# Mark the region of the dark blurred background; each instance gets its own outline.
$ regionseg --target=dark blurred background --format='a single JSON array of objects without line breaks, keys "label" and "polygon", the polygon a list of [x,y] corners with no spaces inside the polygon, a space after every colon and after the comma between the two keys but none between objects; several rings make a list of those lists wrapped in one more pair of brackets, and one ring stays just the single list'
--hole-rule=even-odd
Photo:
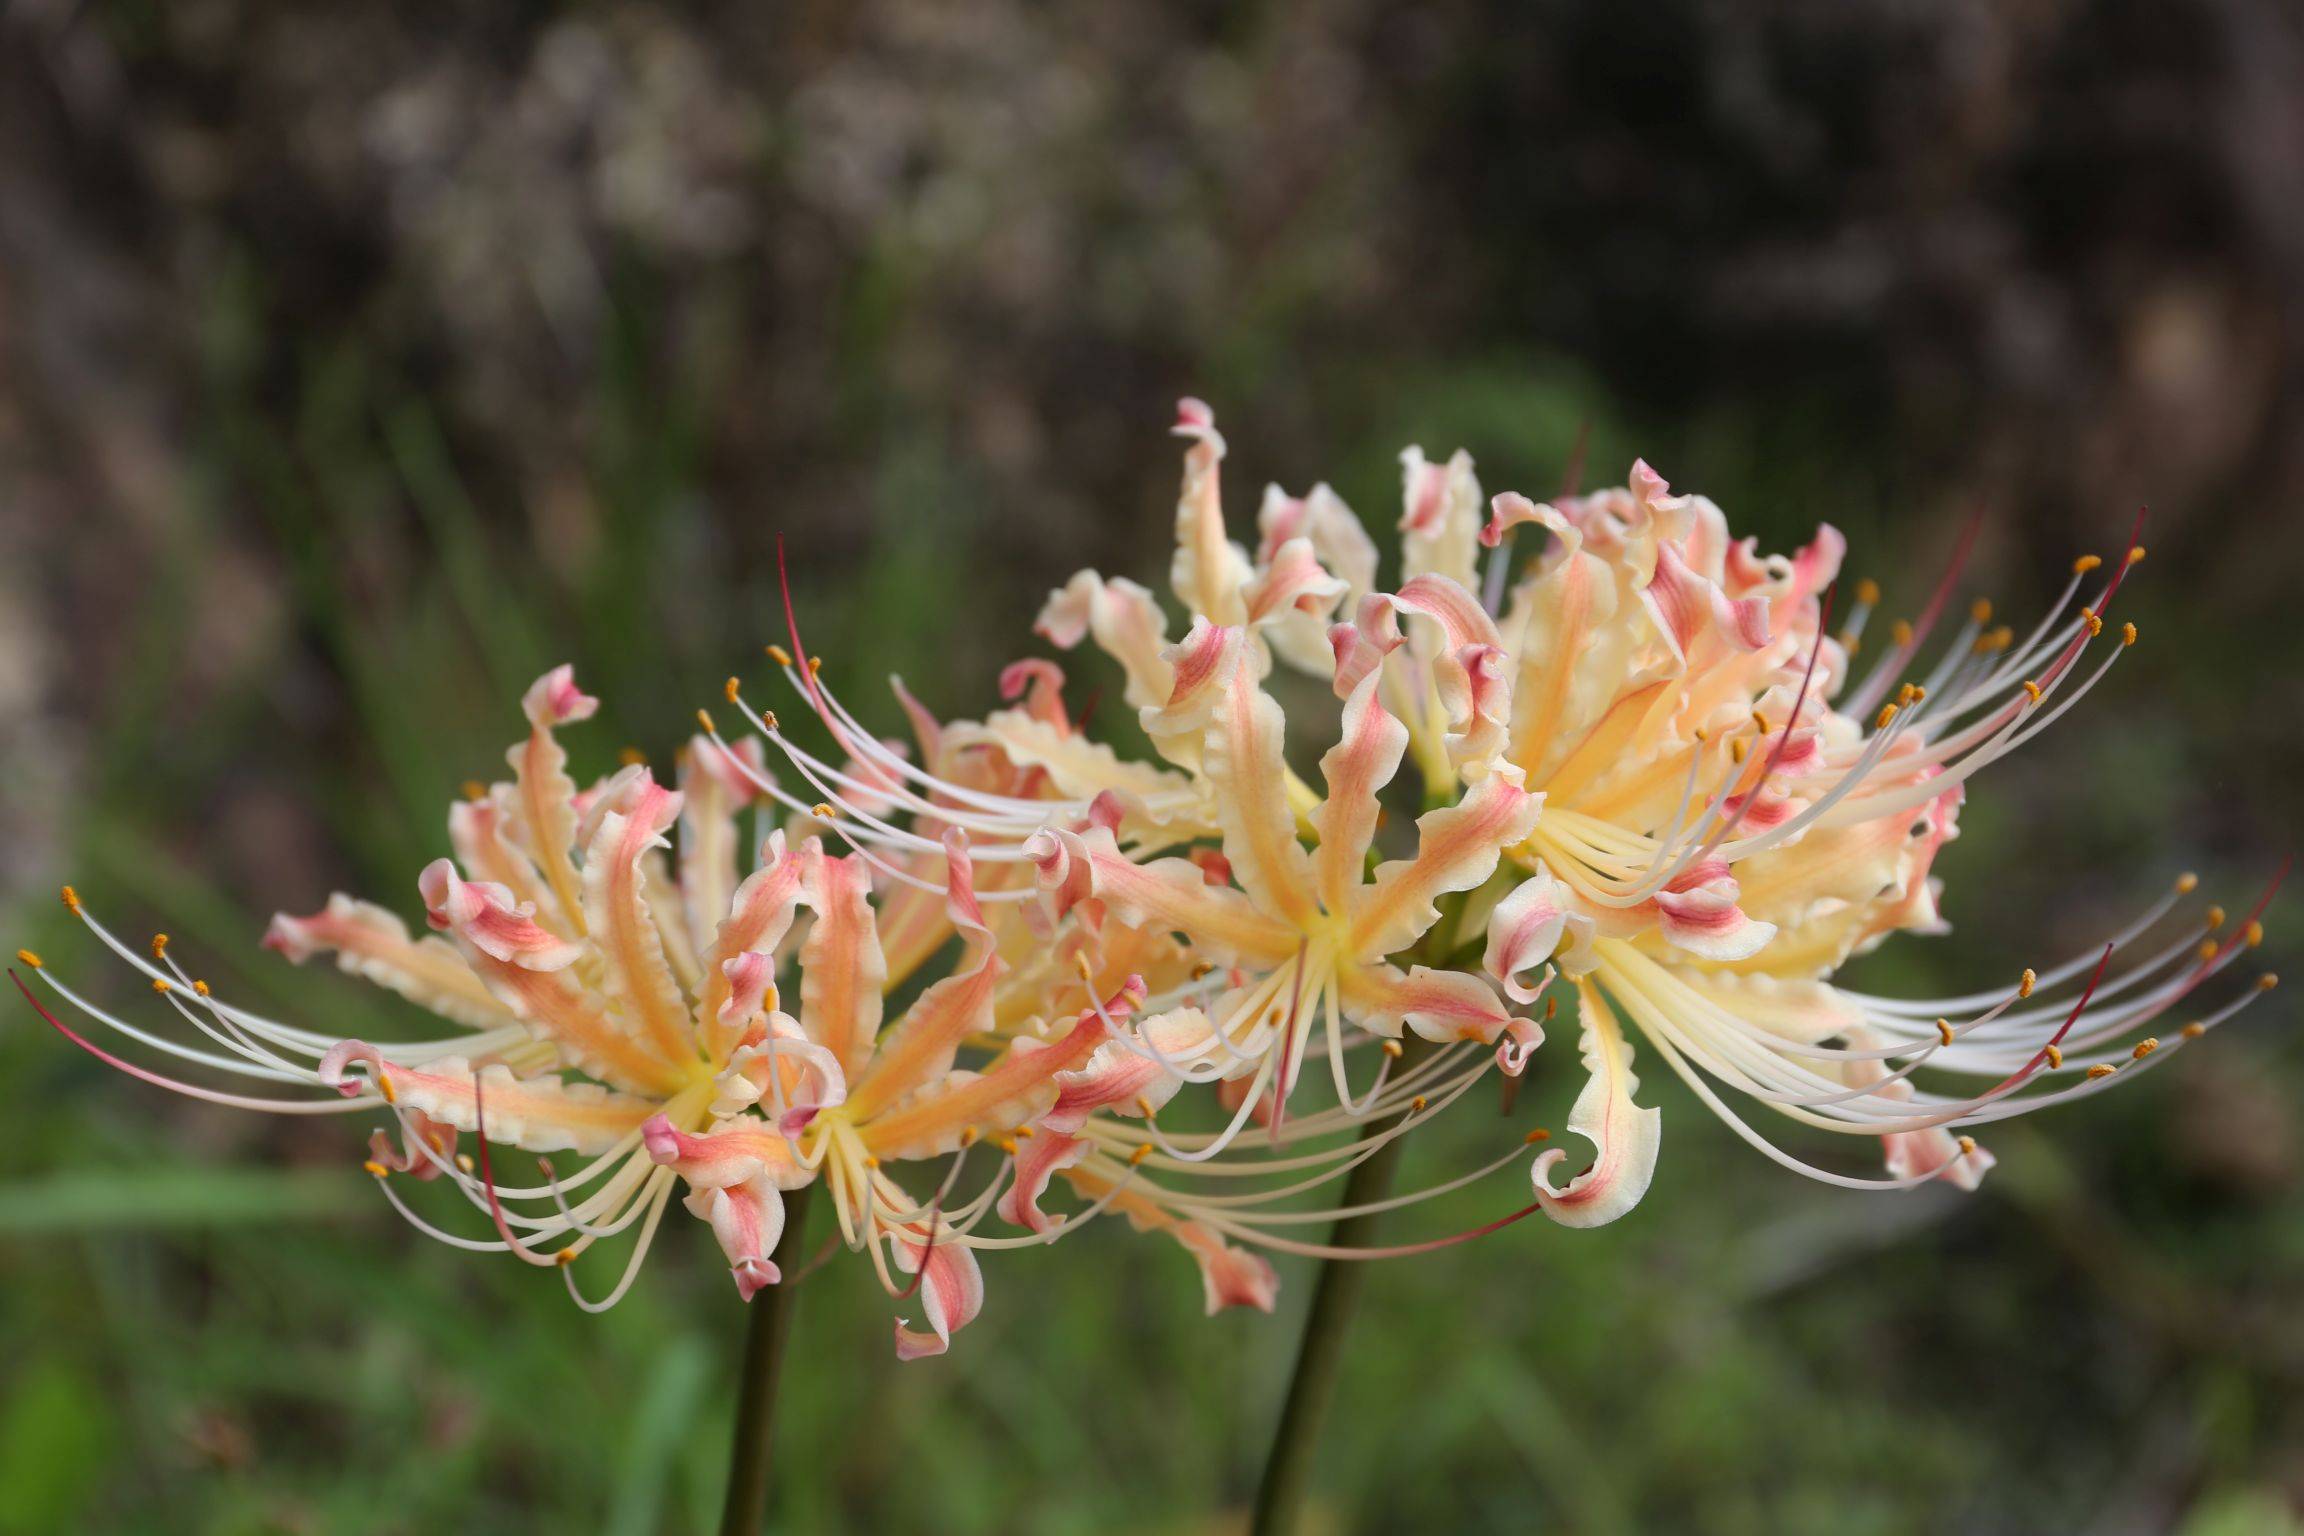
[{"label": "dark blurred background", "polygon": [[[1606,3],[502,5],[15,0],[0,7],[0,907],[8,932],[131,1007],[54,907],[65,877],[132,934],[165,925],[203,972],[323,1028],[407,1030],[387,1001],[254,952],[263,916],[348,886],[407,910],[457,783],[497,771],[524,681],[561,658],[609,701],[577,760],[597,770],[627,741],[661,758],[774,628],[774,542],[788,544],[811,637],[856,692],[894,670],[945,713],[980,712],[1046,589],[1083,563],[1152,579],[1164,569],[1179,393],[1216,404],[1242,523],[1262,482],[1331,479],[1375,526],[1397,517],[1397,449],[1472,449],[1489,489],[1554,490],[1586,425],[1594,478],[1644,456],[1777,549],[1829,518],[1907,611],[1978,504],[1978,589],[2025,614],[2150,503],[2136,653],[2041,746],[1981,780],[1943,869],[1955,933],[1865,961],[1868,983],[1960,991],[2087,946],[2188,866],[2237,909],[2300,833],[2304,664],[2304,14],[2289,0],[1670,0]],[[1597,1233],[1525,1226],[1376,1276],[1321,1469],[1326,1528],[1755,1532],[2304,1530],[2304,1260],[2294,1007],[2284,993],[2133,1089],[2002,1130],[1984,1191],[1863,1197],[1807,1184],[1744,1151],[1659,1072],[1666,1149],[1648,1202]],[[16,1012],[0,1041],[0,1532],[701,1531],[716,1506],[741,1313],[706,1234],[676,1220],[631,1300],[594,1321],[533,1272],[445,1251],[403,1231],[364,1185],[349,1124],[271,1123],[179,1103],[107,1074]],[[990,1307],[949,1363],[895,1366],[882,1298],[847,1264],[807,1283],[785,1421],[784,1529],[1204,1532],[1237,1519],[1280,1393],[1307,1275],[1285,1263],[1281,1316],[1202,1319],[1189,1265],[1121,1230],[988,1264]],[[1436,1177],[1496,1134],[1473,1113],[1410,1160]],[[1578,1077],[1565,1039],[1542,1055],[1529,1095],[1560,1116]],[[1416,1215],[1436,1232],[1514,1200],[1500,1182]],[[2298,968],[2282,901],[2266,955]]]}]

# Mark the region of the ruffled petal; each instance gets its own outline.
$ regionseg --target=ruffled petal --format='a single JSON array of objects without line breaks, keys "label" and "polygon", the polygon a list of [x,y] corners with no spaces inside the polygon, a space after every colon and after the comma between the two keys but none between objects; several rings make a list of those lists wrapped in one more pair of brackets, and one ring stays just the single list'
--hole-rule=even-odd
[{"label": "ruffled petal", "polygon": [[1283,716],[1279,707],[1244,667],[1234,671],[1226,704],[1214,718],[1207,733],[1203,769],[1216,794],[1217,819],[1223,830],[1224,851],[1235,879],[1262,911],[1301,929],[1318,913],[1312,886],[1310,858],[1298,839],[1287,793],[1288,772],[1282,750]]},{"label": "ruffled petal", "polygon": [[883,1015],[886,968],[870,903],[868,874],[860,856],[838,857],[826,854],[818,840],[811,839],[803,846],[801,872],[805,897],[816,916],[801,947],[801,1024],[809,1037],[833,1052],[852,1082],[870,1060]]},{"label": "ruffled petal", "polygon": [[591,839],[582,872],[583,898],[587,923],[604,964],[604,986],[612,1008],[630,1015],[634,1032],[668,1062],[697,1054],[688,1001],[666,958],[665,949],[649,906],[643,861],[651,851],[669,846],[664,835],[681,813],[681,795],[656,785],[643,771],[624,809],[604,812]]},{"label": "ruffled petal", "polygon": [[1405,972],[1388,964],[1345,966],[1339,973],[1341,998],[1346,1012],[1371,1033],[1397,1036],[1404,1025],[1423,1038],[1439,1041],[1473,1040],[1489,1044],[1513,1021],[1489,984],[1481,977],[1456,971],[1435,970],[1418,965]]},{"label": "ruffled petal", "polygon": [[1319,840],[1312,859],[1320,902],[1331,914],[1343,911],[1349,894],[1360,886],[1364,862],[1383,815],[1378,793],[1398,772],[1408,740],[1408,730],[1385,710],[1377,695],[1380,678],[1373,671],[1353,690],[1343,709],[1339,741],[1320,760],[1328,797],[1308,818]]},{"label": "ruffled petal", "polygon": [[1639,1082],[1632,1070],[1632,1049],[1613,1013],[1593,986],[1580,987],[1583,1062],[1591,1076],[1571,1108],[1566,1129],[1589,1140],[1597,1150],[1594,1163],[1560,1188],[1551,1184],[1550,1169],[1567,1158],[1564,1149],[1547,1149],[1532,1164],[1531,1174],[1536,1200],[1553,1220],[1570,1227],[1593,1227],[1613,1221],[1635,1206],[1651,1183],[1660,1137],[1660,1111],[1633,1103]]},{"label": "ruffled petal", "polygon": [[490,1141],[535,1152],[571,1151],[592,1156],[611,1149],[656,1110],[654,1101],[587,1083],[547,1076],[520,1078],[500,1062],[483,1065],[477,1072],[465,1058],[452,1056],[429,1061],[420,1069],[396,1064],[375,1045],[349,1039],[332,1048],[316,1067],[320,1081],[349,1095],[361,1090],[351,1068],[359,1065],[389,1103],[466,1132],[478,1130],[477,1095],[483,1094]]},{"label": "ruffled petal", "polygon": [[1352,958],[1371,961],[1407,948],[1439,919],[1435,901],[1440,895],[1477,887],[1493,873],[1502,850],[1526,839],[1541,816],[1543,799],[1498,776],[1476,783],[1458,804],[1425,813],[1418,821],[1419,845],[1415,858],[1385,862],[1352,903],[1348,953]]},{"label": "ruffled petal", "polygon": [[734,1186],[695,1188],[683,1201],[689,1211],[708,1223],[728,1260],[741,1298],[748,1302],[765,1286],[777,1283],[782,1277],[771,1256],[784,1231],[785,1215],[780,1192],[763,1178]]},{"label": "ruffled petal", "polygon": [[893,1257],[905,1273],[923,1275],[919,1294],[928,1331],[911,1330],[900,1318],[895,1327],[896,1354],[901,1361],[941,1354],[947,1351],[952,1335],[978,1315],[985,1299],[981,1272],[971,1249],[956,1242],[927,1242],[898,1237]]},{"label": "ruffled petal", "polygon": [[1013,1180],[997,1201],[996,1212],[1002,1220],[1036,1233],[1045,1233],[1056,1223],[1038,1204],[1054,1174],[1077,1165],[1092,1150],[1088,1140],[1043,1129],[1041,1133],[1019,1142],[1012,1158]]},{"label": "ruffled petal", "polygon": [[1150,590],[1123,577],[1107,581],[1093,571],[1081,571],[1048,598],[1033,628],[1059,648],[1070,649],[1089,636],[1123,668],[1126,702],[1135,709],[1156,707],[1168,699],[1174,684],[1174,667],[1164,654],[1167,647],[1166,620]]},{"label": "ruffled petal", "polygon": [[480,1030],[511,1022],[514,1016],[499,1003],[451,945],[433,936],[413,941],[399,918],[385,909],[340,893],[331,896],[325,909],[304,919],[276,913],[262,943],[299,965],[317,953],[334,951],[339,969],[384,987],[439,1016]]},{"label": "ruffled petal", "polygon": [[1535,875],[1520,883],[1491,913],[1482,968],[1501,983],[1508,997],[1521,1004],[1533,1003],[1541,994],[1542,987],[1529,988],[1517,978],[1523,972],[1550,959],[1561,973],[1575,980],[1590,972],[1597,960],[1592,948],[1595,928],[1590,918],[1573,907],[1565,887],[1540,867]]}]

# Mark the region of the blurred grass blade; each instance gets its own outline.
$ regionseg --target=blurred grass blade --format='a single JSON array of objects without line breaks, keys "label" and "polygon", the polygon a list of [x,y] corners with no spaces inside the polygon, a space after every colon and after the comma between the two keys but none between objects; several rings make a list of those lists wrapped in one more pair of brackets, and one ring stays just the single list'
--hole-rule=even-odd
[{"label": "blurred grass blade", "polygon": [[699,1414],[708,1378],[708,1354],[702,1340],[692,1333],[676,1336],[659,1355],[637,1404],[619,1467],[609,1517],[603,1527],[604,1536],[647,1536],[669,1528],[663,1506],[672,1468],[682,1448],[684,1436]]},{"label": "blurred grass blade", "polygon": [[0,1239],[69,1232],[219,1226],[340,1216],[360,1193],[358,1175],[331,1169],[255,1169],[157,1167],[117,1168],[62,1174],[36,1181],[0,1185]]}]

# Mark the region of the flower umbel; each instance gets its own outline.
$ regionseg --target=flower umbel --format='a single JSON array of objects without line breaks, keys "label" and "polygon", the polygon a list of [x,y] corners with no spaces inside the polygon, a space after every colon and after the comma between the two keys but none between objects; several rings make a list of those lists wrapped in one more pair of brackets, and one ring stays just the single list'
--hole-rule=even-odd
[{"label": "flower umbel", "polygon": [[[1330,489],[1264,493],[1253,551],[1227,532],[1213,416],[1187,400],[1175,430],[1188,441],[1170,579],[1183,633],[1148,588],[1086,570],[1051,594],[1034,628],[1060,650],[1092,643],[1114,662],[1152,758],[1127,758],[1068,707],[1055,661],[1013,663],[986,718],[943,721],[895,684],[913,744],[882,740],[826,685],[793,620],[769,656],[801,702],[803,732],[726,688],[753,734],[731,740],[706,713],[670,788],[637,763],[579,790],[555,733],[597,709],[562,666],[531,687],[508,781],[474,789],[449,812],[452,850],[417,880],[429,935],[345,895],[308,918],[277,917],[265,942],[297,962],[324,953],[453,1027],[415,1043],[340,1039],[234,1007],[182,968],[163,941],[131,947],[66,898],[100,940],[144,975],[191,1039],[150,1033],[22,957],[56,999],[135,1046],[244,1083],[230,1090],[137,1065],[44,1012],[74,1040],[139,1077],[213,1102],[285,1113],[385,1112],[366,1164],[395,1208],[444,1242],[559,1269],[588,1308],[627,1291],[674,1195],[710,1227],[745,1298],[774,1283],[786,1192],[822,1183],[845,1241],[919,1325],[896,1323],[899,1355],[938,1354],[983,1305],[979,1253],[1055,1241],[1107,1211],[1173,1238],[1200,1266],[1208,1307],[1274,1305],[1273,1252],[1355,1259],[1443,1247],[1541,1211],[1570,1227],[1615,1220],[1651,1182],[1662,1116],[1641,1102],[1634,1040],[1767,1157],[1835,1185],[1975,1184],[1992,1162],[1972,1133],[2010,1115],[2104,1091],[2220,1025],[2272,981],[2190,1002],[2256,944],[2268,891],[2239,923],[2186,906],[2190,876],[2098,946],[1995,988],[1906,1000],[1839,985],[1840,966],[1895,934],[1944,932],[1932,868],[1974,775],[2044,731],[2102,680],[2137,636],[2106,616],[2143,549],[2077,563],[2061,598],[2020,637],[1979,602],[1948,627],[1960,564],[1864,668],[1880,598],[1869,582],[1836,614],[1842,539],[1828,526],[1790,558],[1732,539],[1721,511],[1635,463],[1625,487],[1540,504],[1506,493],[1484,506],[1470,458],[1406,454],[1396,585],[1361,522]],[[1567,1120],[1594,1157],[1563,1181],[1561,1147],[1533,1153],[1531,1202],[1469,1231],[1385,1249],[1331,1247],[1296,1231],[1466,1186],[1550,1140],[1539,1131],[1431,1190],[1356,1204],[1302,1203],[1499,1072],[1517,1078],[1542,1043],[1558,977],[1575,997],[1586,1083]],[[1850,1173],[1778,1146],[1731,1096],[1813,1130],[1880,1138],[1886,1174]],[[637,1239],[604,1299],[577,1289],[581,1257],[629,1230]],[[455,1191],[466,1231],[423,1216],[397,1186],[414,1180]],[[488,1142],[542,1155],[535,1183],[498,1183]],[[1059,1182],[1078,1203],[1068,1216],[1043,1207]]]}]

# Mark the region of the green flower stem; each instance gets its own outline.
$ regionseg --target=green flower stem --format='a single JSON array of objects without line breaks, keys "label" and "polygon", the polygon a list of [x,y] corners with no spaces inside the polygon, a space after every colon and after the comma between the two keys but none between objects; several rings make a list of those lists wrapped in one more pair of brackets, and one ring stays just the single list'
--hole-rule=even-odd
[{"label": "green flower stem", "polygon": [[[1346,1339],[1371,1262],[1362,1260],[1323,1260],[1320,1267],[1293,1374],[1261,1480],[1251,1523],[1252,1536],[1292,1536],[1300,1527],[1313,1461],[1335,1392]],[[1341,1201],[1346,1207],[1373,1203],[1388,1197],[1408,1138],[1402,1134],[1377,1149],[1348,1176]],[[1328,1240],[1335,1247],[1352,1248],[1374,1245],[1384,1213],[1370,1212],[1339,1219]],[[1412,1036],[1406,1038],[1400,1068],[1410,1068],[1431,1049],[1429,1043]],[[1382,1131],[1372,1124],[1362,1130],[1363,1140]]]},{"label": "green flower stem", "polygon": [[792,1284],[803,1264],[804,1231],[814,1185],[809,1185],[785,1195],[786,1225],[772,1257],[783,1278],[758,1293],[749,1305],[749,1319],[741,1366],[740,1392],[721,1527],[722,1536],[756,1536],[764,1527],[773,1469],[772,1441],[777,1387],[796,1295]]}]

